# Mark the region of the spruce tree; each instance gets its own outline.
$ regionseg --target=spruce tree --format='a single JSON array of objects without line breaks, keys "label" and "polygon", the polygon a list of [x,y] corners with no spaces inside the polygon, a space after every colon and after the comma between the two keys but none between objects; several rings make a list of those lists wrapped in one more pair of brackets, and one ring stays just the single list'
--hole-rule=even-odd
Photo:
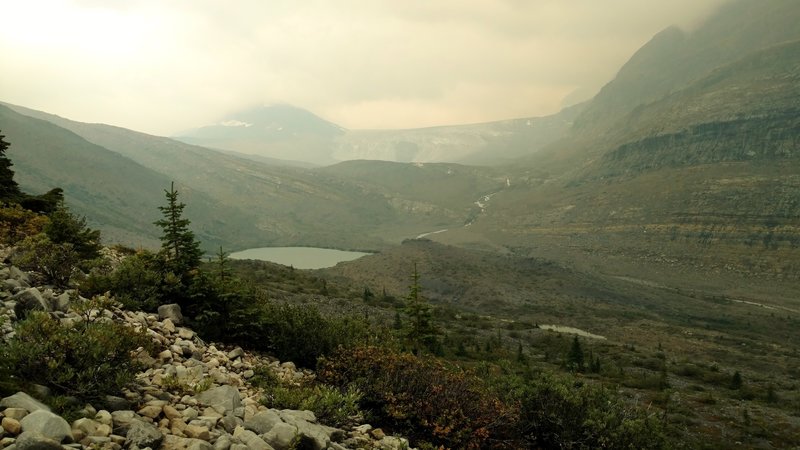
[{"label": "spruce tree", "polygon": [[582,372],[584,369],[584,354],[579,340],[577,336],[574,336],[572,344],[567,356],[567,363],[570,369],[576,371]]},{"label": "spruce tree", "polygon": [[433,308],[421,295],[421,288],[419,284],[419,275],[416,264],[414,264],[411,283],[406,301],[405,312],[409,317],[409,322],[406,335],[407,340],[412,343],[413,349],[416,353],[422,345],[431,351],[436,347],[438,331],[433,320]]},{"label": "spruce tree", "polygon": [[163,232],[161,239],[162,245],[161,254],[165,261],[169,270],[175,275],[181,277],[186,275],[193,271],[200,265],[202,254],[199,242],[195,240],[194,233],[188,228],[190,221],[182,217],[185,204],[178,201],[178,193],[175,189],[173,181],[169,190],[165,190],[168,205],[158,207],[164,218],[153,223],[162,228]]},{"label": "spruce tree", "polygon": [[6,155],[6,150],[9,148],[10,144],[5,141],[5,136],[0,133],[0,201],[10,202],[17,202],[22,195],[18,185],[14,179],[14,172],[11,168],[12,164],[10,160]]}]

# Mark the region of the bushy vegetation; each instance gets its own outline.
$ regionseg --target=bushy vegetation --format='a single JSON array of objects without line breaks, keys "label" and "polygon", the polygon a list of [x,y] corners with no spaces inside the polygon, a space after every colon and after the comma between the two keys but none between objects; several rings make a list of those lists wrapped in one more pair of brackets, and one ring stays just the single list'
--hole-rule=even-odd
[{"label": "bushy vegetation", "polygon": [[36,271],[44,276],[46,281],[60,287],[66,287],[80,259],[72,244],[68,243],[58,244],[51,241],[44,233],[25,238],[19,245],[19,252],[14,258],[15,264],[24,269]]},{"label": "bushy vegetation", "polygon": [[441,360],[394,352],[378,347],[361,347],[349,350],[342,350],[321,360],[318,370],[319,380],[341,389],[356,389],[363,394],[360,406],[380,424],[409,437],[415,442],[450,448],[481,448],[504,447],[511,436],[514,411],[492,394],[477,376],[456,368],[448,368]]},{"label": "bushy vegetation", "polygon": [[275,373],[267,367],[260,367],[251,382],[264,390],[263,403],[270,408],[283,409],[308,410],[314,412],[316,418],[323,423],[339,427],[351,424],[363,416],[359,406],[362,395],[356,388],[338,389],[322,383],[310,382],[298,385],[281,381]]},{"label": "bushy vegetation", "polygon": [[15,334],[0,351],[0,373],[11,375],[10,382],[21,389],[32,382],[49,387],[56,395],[75,397],[83,402],[101,398],[106,395],[118,395],[122,387],[131,382],[140,366],[131,354],[141,347],[148,351],[153,342],[145,335],[117,322],[100,320],[85,320],[66,327],[45,313],[35,312],[15,325]]},{"label": "bushy vegetation", "polygon": [[530,448],[590,449],[654,449],[665,448],[665,439],[660,419],[653,414],[648,415],[626,404],[623,399],[602,386],[586,383],[570,377],[543,376],[531,379],[526,385],[520,399],[520,430]]},{"label": "bushy vegetation", "polygon": [[26,209],[18,204],[11,204],[9,205],[0,207],[0,240],[2,243],[12,245],[26,238],[42,233],[50,220],[45,216]]}]

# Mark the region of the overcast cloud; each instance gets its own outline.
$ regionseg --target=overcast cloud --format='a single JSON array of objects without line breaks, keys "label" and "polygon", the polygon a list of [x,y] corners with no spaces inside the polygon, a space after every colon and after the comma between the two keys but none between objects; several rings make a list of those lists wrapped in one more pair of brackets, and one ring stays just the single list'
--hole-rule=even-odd
[{"label": "overcast cloud", "polygon": [[347,128],[400,128],[485,121],[556,113],[566,100],[584,100],[612,78],[621,65],[654,34],[672,24],[691,29],[724,1],[720,0],[434,0],[407,1],[381,0],[302,1],[296,0],[176,1],[154,0],[29,0],[4,2],[0,46],[4,61],[0,76],[0,100],[50,112],[81,121],[108,123],[164,136],[215,121],[232,112],[259,104],[288,103],[304,108]]}]

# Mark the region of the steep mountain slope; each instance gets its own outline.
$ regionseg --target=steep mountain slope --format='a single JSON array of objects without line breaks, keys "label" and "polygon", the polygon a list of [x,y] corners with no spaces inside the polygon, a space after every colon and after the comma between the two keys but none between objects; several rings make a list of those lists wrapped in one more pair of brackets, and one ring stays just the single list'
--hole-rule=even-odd
[{"label": "steep mountain slope", "polygon": [[[736,1],[675,48],[667,42],[679,32],[671,29],[653,39],[587,107],[569,136],[537,157],[519,164],[509,188],[493,198],[492,208],[474,224],[473,233],[492,236],[495,242],[516,246],[521,253],[549,246],[553,257],[560,255],[576,260],[617,256],[692,271],[725,271],[750,276],[796,279],[800,270],[800,149],[800,28],[794,20],[800,12],[790,1]],[[439,235],[431,238],[454,242],[471,238]],[[651,79],[647,71],[665,69]],[[681,69],[666,69],[671,63]]]},{"label": "steep mountain slope", "polygon": [[[157,242],[159,230],[151,223],[159,217],[158,206],[164,203],[163,189],[169,186],[170,178],[147,168],[123,156],[92,143],[69,131],[47,122],[19,114],[0,104],[0,128],[11,144],[8,155],[14,164],[17,179],[23,189],[34,193],[43,192],[53,187],[63,187],[68,205],[77,213],[86,215],[91,224],[102,229],[107,240],[139,245],[151,246]],[[242,226],[243,220],[236,220],[241,214],[184,185],[179,185],[182,200],[190,204],[186,211],[192,215],[198,237],[209,243],[229,243],[223,236],[223,230],[236,230],[234,235],[245,236],[252,234],[253,227]]]},{"label": "steep mountain slope", "polygon": [[800,38],[800,9],[793,0],[734,0],[724,5],[721,10],[700,27],[690,33],[673,27],[658,34],[625,64],[614,79],[604,87],[575,121],[577,130],[596,133],[602,132],[615,125],[627,114],[639,105],[650,103],[705,77],[717,68],[735,62],[748,53]]}]

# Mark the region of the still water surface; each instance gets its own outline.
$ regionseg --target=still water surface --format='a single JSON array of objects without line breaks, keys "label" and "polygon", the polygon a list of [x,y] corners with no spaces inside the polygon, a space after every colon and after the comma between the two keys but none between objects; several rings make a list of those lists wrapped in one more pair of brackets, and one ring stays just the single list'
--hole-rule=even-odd
[{"label": "still water surface", "polygon": [[253,248],[230,254],[230,257],[234,259],[247,259],[268,261],[288,266],[292,266],[299,269],[317,269],[335,266],[339,262],[354,260],[369,253],[307,247],[266,247],[264,248]]}]

